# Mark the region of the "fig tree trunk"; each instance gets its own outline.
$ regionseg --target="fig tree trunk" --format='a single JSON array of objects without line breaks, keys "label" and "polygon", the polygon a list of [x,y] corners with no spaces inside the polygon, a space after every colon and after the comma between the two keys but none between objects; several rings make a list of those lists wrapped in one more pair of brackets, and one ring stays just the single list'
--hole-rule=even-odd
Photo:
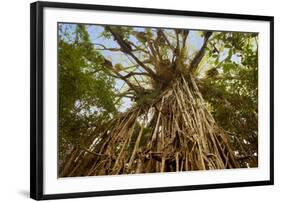
[{"label": "fig tree trunk", "polygon": [[[142,71],[131,71],[125,75],[121,73],[123,66],[119,64],[114,66],[110,60],[104,57],[101,63],[108,74],[123,81],[128,86],[128,90],[133,96],[134,104],[124,112],[118,112],[108,120],[102,121],[91,129],[91,134],[84,145],[80,147],[74,147],[67,156],[60,169],[59,177],[108,175],[143,173],[188,171],[236,168],[240,166],[235,157],[225,131],[218,125],[210,112],[208,104],[204,99],[200,91],[200,78],[196,74],[199,64],[204,56],[207,45],[212,32],[202,32],[203,43],[199,50],[191,56],[187,55],[186,42],[189,32],[185,30],[174,30],[175,37],[168,37],[171,31],[165,33],[162,29],[157,29],[156,35],[150,32],[131,31],[127,33],[120,28],[112,26],[104,26],[104,30],[113,38],[120,48],[108,48],[109,51],[119,51],[135,62],[135,66],[141,67]],[[126,34],[130,34],[136,37],[142,45],[136,46],[126,38]],[[135,76],[145,78],[146,84],[141,86],[136,80]],[[136,51],[144,53],[137,56]]]},{"label": "fig tree trunk", "polygon": [[108,175],[138,173],[166,172],[219,169],[235,168],[239,166],[230,147],[226,136],[223,130],[216,123],[209,111],[196,83],[196,80],[191,76],[186,77],[182,75],[171,83],[168,88],[152,101],[143,105],[134,107],[126,112],[121,114],[108,124],[108,129],[101,132],[87,150],[83,150],[79,153],[74,153],[76,159],[72,155],[69,159],[74,166],[61,173],[65,176],[102,175]]}]

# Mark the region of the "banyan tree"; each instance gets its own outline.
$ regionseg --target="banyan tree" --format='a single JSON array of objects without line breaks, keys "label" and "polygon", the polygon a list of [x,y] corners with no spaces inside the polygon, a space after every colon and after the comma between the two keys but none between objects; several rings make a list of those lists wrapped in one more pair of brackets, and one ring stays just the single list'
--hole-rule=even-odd
[{"label": "banyan tree", "polygon": [[238,168],[243,167],[256,167],[258,160],[257,122],[258,118],[257,95],[257,70],[258,34],[250,33],[187,30],[183,29],[130,27],[122,26],[66,24],[60,23],[59,28],[59,45],[58,49],[59,83],[59,176],[64,177],[167,172]]}]

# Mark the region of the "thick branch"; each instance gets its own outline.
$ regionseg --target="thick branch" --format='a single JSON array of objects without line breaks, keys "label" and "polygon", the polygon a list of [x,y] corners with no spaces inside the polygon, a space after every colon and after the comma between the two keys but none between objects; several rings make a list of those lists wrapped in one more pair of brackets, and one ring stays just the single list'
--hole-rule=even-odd
[{"label": "thick branch", "polygon": [[166,42],[170,48],[174,51],[175,48],[172,46],[169,40],[163,31],[161,30],[163,36]]},{"label": "thick branch", "polygon": [[185,30],[181,31],[183,32],[182,36],[183,34],[182,48],[185,48],[186,44],[187,37],[189,33],[189,30]]},{"label": "thick branch", "polygon": [[[111,51],[117,51],[115,52],[121,51],[122,53],[122,49],[118,48],[107,47],[101,44],[94,44],[94,45],[103,47],[101,48],[95,48],[95,50],[99,50],[104,51],[104,50]],[[149,53],[145,50],[133,44],[130,44],[136,48],[132,50],[132,52],[141,51],[147,54]]]},{"label": "thick branch", "polygon": [[142,72],[131,72],[126,75],[121,77],[124,78],[129,78],[129,77],[137,75],[150,76],[148,73]]},{"label": "thick branch", "polygon": [[103,48],[95,48],[95,50],[102,50],[117,51],[121,51],[121,49],[119,48],[115,48],[107,47],[102,44],[99,44],[95,43],[94,46],[100,46]]},{"label": "thick branch", "polygon": [[104,58],[104,63],[105,67],[106,67],[113,72],[115,73],[113,74],[117,75],[113,77],[117,78],[122,79],[131,89],[137,92],[141,91],[140,90],[139,87],[136,86],[131,83],[128,79],[129,78],[127,78],[120,74],[117,70],[113,68],[111,61],[108,60]]},{"label": "thick branch", "polygon": [[207,44],[208,41],[212,33],[213,32],[208,31],[206,33],[205,31],[204,38],[204,42],[201,48],[197,53],[193,59],[190,65],[190,71],[193,72],[195,71],[203,57],[204,56]]},{"label": "thick branch", "polygon": [[132,52],[131,46],[120,37],[121,36],[117,34],[119,33],[114,32],[109,26],[108,29],[111,33],[116,41],[119,45],[124,53],[129,55],[135,60],[137,64],[144,68],[147,73],[148,73],[154,78],[156,78],[156,76],[154,72],[142,62],[135,56]]},{"label": "thick branch", "polygon": [[180,51],[180,47],[179,38],[178,30],[175,30],[176,40],[176,46],[175,51],[176,53],[174,54],[179,55]]}]

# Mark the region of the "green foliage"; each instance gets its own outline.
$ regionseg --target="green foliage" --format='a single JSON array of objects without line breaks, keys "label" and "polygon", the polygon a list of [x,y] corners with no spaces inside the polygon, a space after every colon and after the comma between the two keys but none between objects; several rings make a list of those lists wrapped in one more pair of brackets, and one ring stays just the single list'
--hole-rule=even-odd
[{"label": "green foliage", "polygon": [[[218,33],[212,40],[212,44],[219,44],[220,52],[227,52],[227,56],[220,60],[219,53],[215,58],[217,59],[212,63],[220,70],[220,74],[215,78],[208,79],[203,80],[202,92],[205,98],[212,106],[212,112],[217,122],[222,128],[226,130],[235,151],[241,156],[250,156],[252,157],[240,162],[242,167],[250,166],[252,167],[257,166],[258,142],[258,124],[258,61],[257,38],[257,34],[249,33]],[[213,56],[211,47],[208,54]]]},{"label": "green foliage", "polygon": [[[59,87],[59,128],[61,149],[65,148],[65,149],[73,147],[75,145],[83,146],[89,137],[89,129],[97,124],[102,119],[108,119],[110,115],[116,112],[115,103],[114,80],[113,78],[108,76],[103,70],[103,59],[100,54],[96,51],[91,43],[89,35],[85,25],[77,25],[73,32],[73,37],[66,32],[66,33],[61,32],[59,36],[58,58]],[[64,153],[68,153],[63,149]]]}]

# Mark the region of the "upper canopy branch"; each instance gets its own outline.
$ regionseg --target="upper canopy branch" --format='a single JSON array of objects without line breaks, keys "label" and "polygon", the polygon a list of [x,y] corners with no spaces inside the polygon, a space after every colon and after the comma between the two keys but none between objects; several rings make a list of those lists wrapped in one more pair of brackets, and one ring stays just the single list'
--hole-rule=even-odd
[{"label": "upper canopy branch", "polygon": [[94,43],[94,46],[99,46],[103,48],[95,48],[95,50],[101,50],[116,51],[121,51],[121,49],[120,48],[116,48],[106,47],[106,46],[102,44]]},{"label": "upper canopy branch", "polygon": [[133,51],[131,45],[132,42],[129,43],[122,38],[119,33],[115,32],[110,26],[107,26],[107,28],[121,48],[121,51],[129,55],[135,60],[137,64],[144,68],[144,69],[147,73],[151,75],[152,78],[156,78],[156,77],[155,73],[134,55],[132,51]]},{"label": "upper canopy branch", "polygon": [[189,30],[182,30],[182,36],[183,34],[182,38],[183,38],[182,44],[182,48],[185,48],[186,44],[186,42],[189,32]]},{"label": "upper canopy branch", "polygon": [[[118,48],[106,47],[105,45],[96,43],[93,45],[98,46],[103,47],[101,48],[95,48],[95,50],[101,50],[116,51],[122,51],[122,49]],[[132,52],[141,51],[148,54],[149,53],[145,50],[139,47],[136,47],[138,46],[131,44],[136,48],[132,50]]]},{"label": "upper canopy branch", "polygon": [[143,72],[131,72],[126,75],[121,77],[124,78],[128,78],[132,76],[138,75],[147,76],[151,76],[147,73]]},{"label": "upper canopy branch", "polygon": [[207,45],[209,39],[212,34],[212,32],[211,31],[207,31],[206,33],[205,31],[204,38],[204,42],[202,46],[199,51],[198,51],[193,59],[190,64],[190,72],[194,72],[198,66],[203,57],[204,56]]},{"label": "upper canopy branch", "polygon": [[159,29],[159,31],[163,37],[169,47],[174,51],[175,49],[175,47],[173,47],[170,41],[167,37],[163,30],[161,29]]},{"label": "upper canopy branch", "polygon": [[134,90],[135,92],[139,92],[143,90],[141,86],[137,86],[130,82],[128,79],[130,76],[135,76],[133,75],[137,73],[131,74],[129,77],[128,75],[124,76],[121,74],[115,69],[114,69],[112,64],[111,61],[110,61],[105,58],[102,59],[104,59],[104,63],[105,67],[106,67],[116,75],[110,75],[116,78],[118,78],[122,80],[128,85],[130,89]]}]

